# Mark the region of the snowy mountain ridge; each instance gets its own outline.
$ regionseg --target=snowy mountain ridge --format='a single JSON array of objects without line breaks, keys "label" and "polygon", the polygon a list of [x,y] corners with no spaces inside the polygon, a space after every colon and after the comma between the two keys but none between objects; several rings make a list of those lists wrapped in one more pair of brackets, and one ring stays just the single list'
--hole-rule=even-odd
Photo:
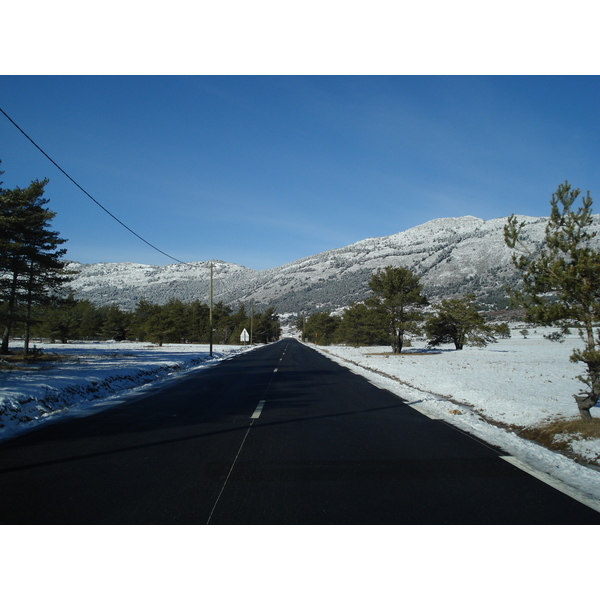
[{"label": "snowy mountain ridge", "polygon": [[[236,306],[254,301],[259,308],[274,304],[279,313],[338,309],[369,296],[368,280],[377,269],[389,266],[410,268],[421,278],[427,295],[432,299],[475,293],[481,300],[493,303],[503,302],[505,285],[516,285],[520,279],[511,262],[512,251],[504,244],[505,218],[486,220],[471,216],[464,217],[436,219],[404,231],[387,236],[363,240],[342,248],[330,250],[277,267],[260,271],[221,261],[213,261],[213,300]],[[188,302],[196,299],[209,302],[210,261],[158,266],[123,263],[70,264],[69,269],[77,272],[71,285],[76,298],[89,300],[99,305],[116,304],[125,310],[133,310],[140,299],[162,304],[173,298]],[[519,222],[524,222],[523,238],[533,249],[541,246],[548,218],[518,216]],[[600,233],[600,218],[596,215],[593,230]],[[600,236],[593,242],[600,247]]]}]

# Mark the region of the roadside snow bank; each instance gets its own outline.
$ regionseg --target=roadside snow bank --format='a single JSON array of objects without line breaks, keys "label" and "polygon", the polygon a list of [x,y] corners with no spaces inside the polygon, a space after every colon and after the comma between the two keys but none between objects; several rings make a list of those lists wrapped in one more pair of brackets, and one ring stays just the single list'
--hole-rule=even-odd
[{"label": "roadside snow bank", "polygon": [[56,354],[60,359],[55,362],[43,363],[20,369],[0,371],[0,439],[15,435],[28,426],[36,424],[70,410],[109,399],[138,388],[165,381],[192,368],[208,366],[237,354],[248,351],[251,347],[223,346],[214,346],[211,358],[208,345],[169,344],[159,347],[146,343],[114,342],[105,343],[36,344],[47,354]]}]

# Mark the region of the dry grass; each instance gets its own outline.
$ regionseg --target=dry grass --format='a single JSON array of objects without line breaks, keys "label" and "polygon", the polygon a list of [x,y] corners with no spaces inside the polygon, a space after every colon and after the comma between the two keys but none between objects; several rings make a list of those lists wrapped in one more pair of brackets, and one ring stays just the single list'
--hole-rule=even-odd
[{"label": "dry grass", "polygon": [[534,441],[552,450],[558,451],[568,456],[573,457],[573,452],[570,446],[570,441],[577,439],[600,439],[600,419],[584,420],[580,418],[564,419],[557,420],[543,426],[523,428],[519,433],[521,437]]},{"label": "dry grass", "polygon": [[39,353],[26,355],[22,353],[13,353],[15,354],[2,355],[0,358],[0,371],[26,370],[46,364],[53,363],[63,360],[65,360],[65,357],[57,354],[46,354]]}]

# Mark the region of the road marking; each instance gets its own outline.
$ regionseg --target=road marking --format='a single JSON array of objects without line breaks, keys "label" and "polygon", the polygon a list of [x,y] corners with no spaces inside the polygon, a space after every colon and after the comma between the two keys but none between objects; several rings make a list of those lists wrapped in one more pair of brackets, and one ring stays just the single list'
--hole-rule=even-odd
[{"label": "road marking", "polygon": [[551,475],[538,470],[513,456],[501,456],[502,459],[525,472],[585,505],[600,513],[600,501],[587,496],[582,492],[557,479]]},{"label": "road marking", "polygon": [[272,383],[274,373],[278,372],[278,368],[275,368],[272,376],[266,389],[262,400],[258,404],[256,408],[251,417],[251,419],[258,419],[261,414],[266,401],[266,397]]},{"label": "road marking", "polygon": [[264,399],[260,401],[251,417],[251,419],[258,419],[260,416],[265,403],[265,399]]}]

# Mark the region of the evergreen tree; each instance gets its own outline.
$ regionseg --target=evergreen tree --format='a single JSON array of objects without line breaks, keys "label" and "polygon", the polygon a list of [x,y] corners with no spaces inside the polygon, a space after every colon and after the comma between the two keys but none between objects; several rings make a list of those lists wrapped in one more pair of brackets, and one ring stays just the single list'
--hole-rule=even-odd
[{"label": "evergreen tree", "polygon": [[301,332],[301,341],[306,341],[306,322],[307,318],[306,314],[303,312],[297,316],[295,324],[296,328]]},{"label": "evergreen tree", "polygon": [[254,320],[253,342],[258,343],[267,343],[275,341],[281,336],[281,327],[280,322],[274,307],[269,307],[265,312],[255,315]]},{"label": "evergreen tree", "polygon": [[574,362],[582,362],[586,368],[586,375],[578,377],[587,387],[574,396],[582,419],[591,419],[590,408],[596,405],[600,397],[600,330],[593,327],[600,322],[600,252],[592,247],[591,242],[595,235],[589,228],[593,222],[592,199],[588,192],[576,210],[572,207],[580,194],[580,189],[572,189],[567,181],[558,186],[556,193],[552,195],[550,218],[546,228],[544,247],[538,252],[528,248],[522,239],[521,233],[524,223],[519,223],[513,214],[505,227],[505,241],[510,248],[517,250],[513,257],[513,263],[520,273],[523,284],[523,291],[512,290],[513,299],[526,308],[526,318],[528,322],[544,325],[557,324],[560,329],[551,339],[562,340],[572,327],[577,329],[584,343],[584,350],[574,350],[570,358]]},{"label": "evergreen tree", "polygon": [[128,335],[130,316],[119,308],[115,303],[111,305],[103,307],[99,310],[102,320],[102,324],[101,335],[106,339],[118,341],[122,341],[126,339]]},{"label": "evergreen tree", "polygon": [[170,325],[165,317],[165,312],[161,306],[150,302],[141,298],[132,317],[133,334],[142,341],[149,341],[161,345],[166,341],[165,339]]},{"label": "evergreen tree", "polygon": [[213,307],[213,341],[216,343],[226,344],[229,340],[233,331],[235,328],[235,324],[232,318],[233,311],[231,307],[226,305],[222,302],[218,302]]},{"label": "evergreen tree", "polygon": [[189,309],[190,317],[190,340],[197,343],[207,343],[209,339],[209,315],[210,309],[208,305],[195,300],[191,303]]},{"label": "evergreen tree", "polygon": [[190,319],[189,306],[177,299],[171,298],[161,309],[163,311],[167,327],[165,331],[165,341],[169,343],[180,343],[188,339],[191,328],[191,323]]},{"label": "evergreen tree", "polygon": [[19,318],[26,322],[26,348],[28,340],[32,306],[46,300],[52,292],[66,282],[64,264],[61,259],[66,250],[58,248],[67,240],[59,238],[59,233],[49,230],[49,224],[56,214],[45,207],[49,200],[42,198],[48,179],[33,181],[27,189],[0,190],[0,290],[2,294],[2,317],[4,323],[0,353],[8,353],[11,330]]},{"label": "evergreen tree", "polygon": [[140,341],[146,341],[148,338],[147,322],[154,313],[156,305],[153,304],[144,298],[141,298],[138,302],[134,311],[133,312],[131,320],[131,333],[132,337]]},{"label": "evergreen tree", "polygon": [[49,337],[52,343],[59,341],[62,343],[66,343],[70,340],[78,338],[78,328],[79,324],[76,310],[77,302],[71,293],[66,299],[55,300],[51,305],[38,308],[40,314],[38,330],[42,337]]},{"label": "evergreen tree", "polygon": [[338,341],[357,346],[383,345],[389,343],[389,338],[384,314],[380,311],[370,309],[363,303],[357,302],[345,310],[336,334]]},{"label": "evergreen tree", "polygon": [[332,316],[327,312],[318,312],[312,314],[306,321],[304,331],[304,336],[310,341],[322,345],[330,345],[334,340],[337,329],[340,326],[341,318]]},{"label": "evergreen tree", "polygon": [[96,339],[99,337],[102,326],[102,318],[96,307],[88,300],[79,300],[74,307],[74,311],[77,315],[77,322],[78,324],[77,339]]},{"label": "evergreen tree", "polygon": [[475,295],[469,295],[462,299],[456,299],[442,300],[437,309],[437,314],[430,316],[425,325],[425,330],[429,338],[429,346],[438,346],[445,343],[454,343],[456,350],[462,350],[465,344],[477,346],[484,346],[496,340],[495,336],[498,332],[494,326],[486,323],[484,317],[479,313],[475,304]]},{"label": "evergreen tree", "polygon": [[372,291],[372,295],[367,301],[367,305],[380,312],[385,320],[392,347],[393,353],[400,353],[403,349],[405,334],[410,333],[420,333],[420,325],[424,317],[420,309],[427,304],[427,300],[422,293],[423,286],[420,282],[418,276],[408,269],[403,268],[386,267],[383,271],[379,269],[371,278],[369,285]]}]

